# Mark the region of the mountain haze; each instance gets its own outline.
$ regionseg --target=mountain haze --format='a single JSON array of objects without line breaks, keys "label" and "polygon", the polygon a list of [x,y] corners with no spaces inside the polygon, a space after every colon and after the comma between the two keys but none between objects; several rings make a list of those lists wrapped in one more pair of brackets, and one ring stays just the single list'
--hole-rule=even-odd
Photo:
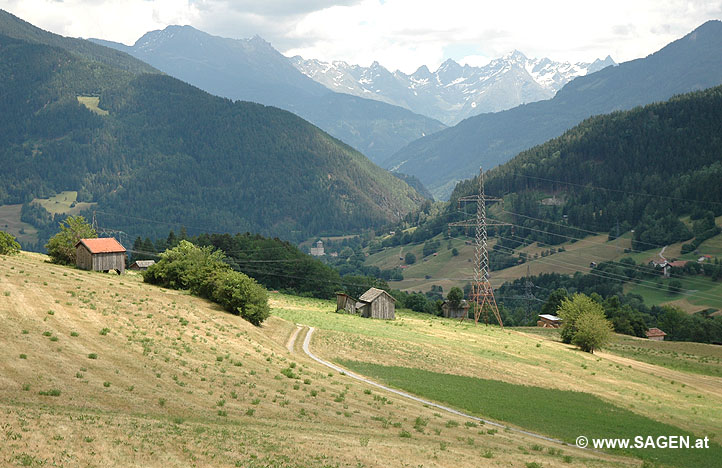
[{"label": "mountain haze", "polygon": [[131,46],[93,39],[93,41],[128,53],[168,74],[218,96],[275,106],[292,112],[306,119],[365,154],[374,161],[385,159],[411,141],[445,128],[440,122],[388,104],[330,91],[298,71],[291,62],[260,37],[242,40],[213,36],[188,26],[169,26],[165,29],[147,33]]},{"label": "mountain haze", "polygon": [[235,232],[254,231],[296,239],[315,234],[354,231],[388,223],[417,206],[423,199],[405,183],[369,161],[366,157],[300,118],[281,109],[216,97],[171,77],[156,73],[137,74],[92,60],[65,49],[0,35],[0,127],[0,163],[4,169],[0,184],[0,204],[18,204],[70,190],[79,192],[79,201],[96,202],[104,227],[123,230],[132,235],[165,235],[170,227]]},{"label": "mountain haze", "polygon": [[350,65],[343,61],[325,62],[317,60],[305,60],[299,56],[293,57],[292,62],[303,73],[332,90],[397,105],[441,121],[448,125],[454,125],[465,118],[483,113],[501,111],[522,104],[551,98],[564,85],[576,77],[592,73],[615,63],[609,56],[604,60],[597,60],[592,63],[581,63],[555,62],[547,58],[531,60],[519,51],[514,51],[482,67],[462,66],[450,58],[433,73],[424,65],[410,76],[400,71],[390,72],[376,61],[369,67]]},{"label": "mountain haze", "polygon": [[722,21],[709,21],[689,34],[647,57],[620,64],[573,80],[561,89],[553,99],[524,105],[503,112],[481,115],[464,120],[454,127],[416,141],[399,151],[384,163],[386,167],[417,176],[437,198],[447,198],[457,181],[474,176],[480,165],[487,169],[504,162],[519,152],[557,136],[588,117],[668,99],[676,94],[708,88],[722,83]]}]

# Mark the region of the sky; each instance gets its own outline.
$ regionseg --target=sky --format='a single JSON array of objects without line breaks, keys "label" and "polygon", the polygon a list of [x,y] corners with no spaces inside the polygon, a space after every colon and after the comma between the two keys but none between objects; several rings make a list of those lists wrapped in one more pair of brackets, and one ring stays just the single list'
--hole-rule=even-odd
[{"label": "sky", "polygon": [[388,69],[411,73],[423,64],[434,70],[449,57],[460,63],[480,66],[513,50],[518,50],[531,58],[548,57],[557,61],[588,62],[611,55],[617,63],[647,56],[711,19],[722,19],[722,0],[559,0],[535,1],[439,0],[0,0],[0,7],[39,27],[64,36],[106,39],[131,45],[146,32],[174,24],[191,26],[214,35],[241,39],[259,35],[287,56],[299,55],[324,61],[341,60],[366,67],[376,60]]}]

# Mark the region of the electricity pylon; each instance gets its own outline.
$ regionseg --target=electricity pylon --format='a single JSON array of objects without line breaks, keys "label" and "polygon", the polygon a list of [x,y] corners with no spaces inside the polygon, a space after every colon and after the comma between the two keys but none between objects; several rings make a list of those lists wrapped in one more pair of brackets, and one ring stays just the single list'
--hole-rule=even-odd
[{"label": "electricity pylon", "polygon": [[485,322],[488,326],[488,310],[490,308],[502,328],[504,328],[494,296],[493,289],[489,280],[489,266],[488,245],[487,226],[499,226],[510,225],[509,223],[491,222],[486,219],[486,202],[495,201],[502,201],[502,199],[485,196],[483,173],[481,166],[478,179],[479,185],[479,191],[478,195],[467,196],[459,198],[459,203],[476,202],[476,219],[450,223],[448,227],[459,226],[475,227],[475,257],[474,280],[472,284],[471,299],[475,305],[474,312],[475,324],[478,323],[481,314],[483,311]]}]

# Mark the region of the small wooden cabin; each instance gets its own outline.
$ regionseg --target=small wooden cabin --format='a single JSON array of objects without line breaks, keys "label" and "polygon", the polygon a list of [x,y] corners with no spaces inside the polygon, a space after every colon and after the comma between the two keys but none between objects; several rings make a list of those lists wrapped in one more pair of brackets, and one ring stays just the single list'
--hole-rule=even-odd
[{"label": "small wooden cabin", "polygon": [[357,313],[363,317],[391,320],[395,319],[395,300],[390,294],[383,290],[375,288],[370,288],[361,296],[356,304]]},{"label": "small wooden cabin", "polygon": [[113,238],[94,238],[92,239],[82,239],[75,245],[76,251],[76,267],[86,270],[101,271],[107,272],[113,269],[122,275],[125,271],[126,253],[126,249],[117,241]]},{"label": "small wooden cabin", "polygon": [[149,269],[147,268],[151,266],[156,263],[155,262],[154,260],[137,260],[128,267],[128,269],[133,270],[138,270],[143,271]]},{"label": "small wooden cabin", "polygon": [[467,318],[470,305],[467,300],[462,300],[457,306],[453,306],[448,300],[443,302],[442,307],[443,316],[447,318]]},{"label": "small wooden cabin", "polygon": [[539,321],[537,322],[537,326],[545,328],[560,328],[562,324],[562,319],[557,316],[549,314],[540,314],[539,317]]},{"label": "small wooden cabin", "polygon": [[655,341],[663,341],[665,336],[666,336],[666,333],[660,329],[655,327],[656,328],[651,328],[646,331],[646,335],[648,339]]},{"label": "small wooden cabin", "polygon": [[340,312],[352,314],[356,314],[356,301],[350,296],[344,293],[336,293],[337,301],[337,305],[336,312]]}]

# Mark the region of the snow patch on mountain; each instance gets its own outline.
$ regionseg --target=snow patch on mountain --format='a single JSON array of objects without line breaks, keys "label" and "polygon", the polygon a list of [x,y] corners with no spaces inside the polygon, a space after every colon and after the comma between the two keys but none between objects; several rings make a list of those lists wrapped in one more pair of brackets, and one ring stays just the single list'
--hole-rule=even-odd
[{"label": "snow patch on mountain", "polygon": [[299,56],[289,59],[301,72],[326,87],[362,97],[367,97],[406,108],[415,112],[435,118],[449,125],[453,125],[464,119],[481,113],[502,111],[523,104],[551,98],[567,83],[577,77],[593,73],[616,63],[610,56],[587,63],[556,62],[546,58],[527,58],[522,52],[515,50],[481,67],[464,66],[450,59],[441,64],[435,72],[431,72],[425,64],[409,75],[399,71],[391,72],[375,61],[370,67],[351,65],[343,61],[324,62],[312,59],[306,60]]}]

